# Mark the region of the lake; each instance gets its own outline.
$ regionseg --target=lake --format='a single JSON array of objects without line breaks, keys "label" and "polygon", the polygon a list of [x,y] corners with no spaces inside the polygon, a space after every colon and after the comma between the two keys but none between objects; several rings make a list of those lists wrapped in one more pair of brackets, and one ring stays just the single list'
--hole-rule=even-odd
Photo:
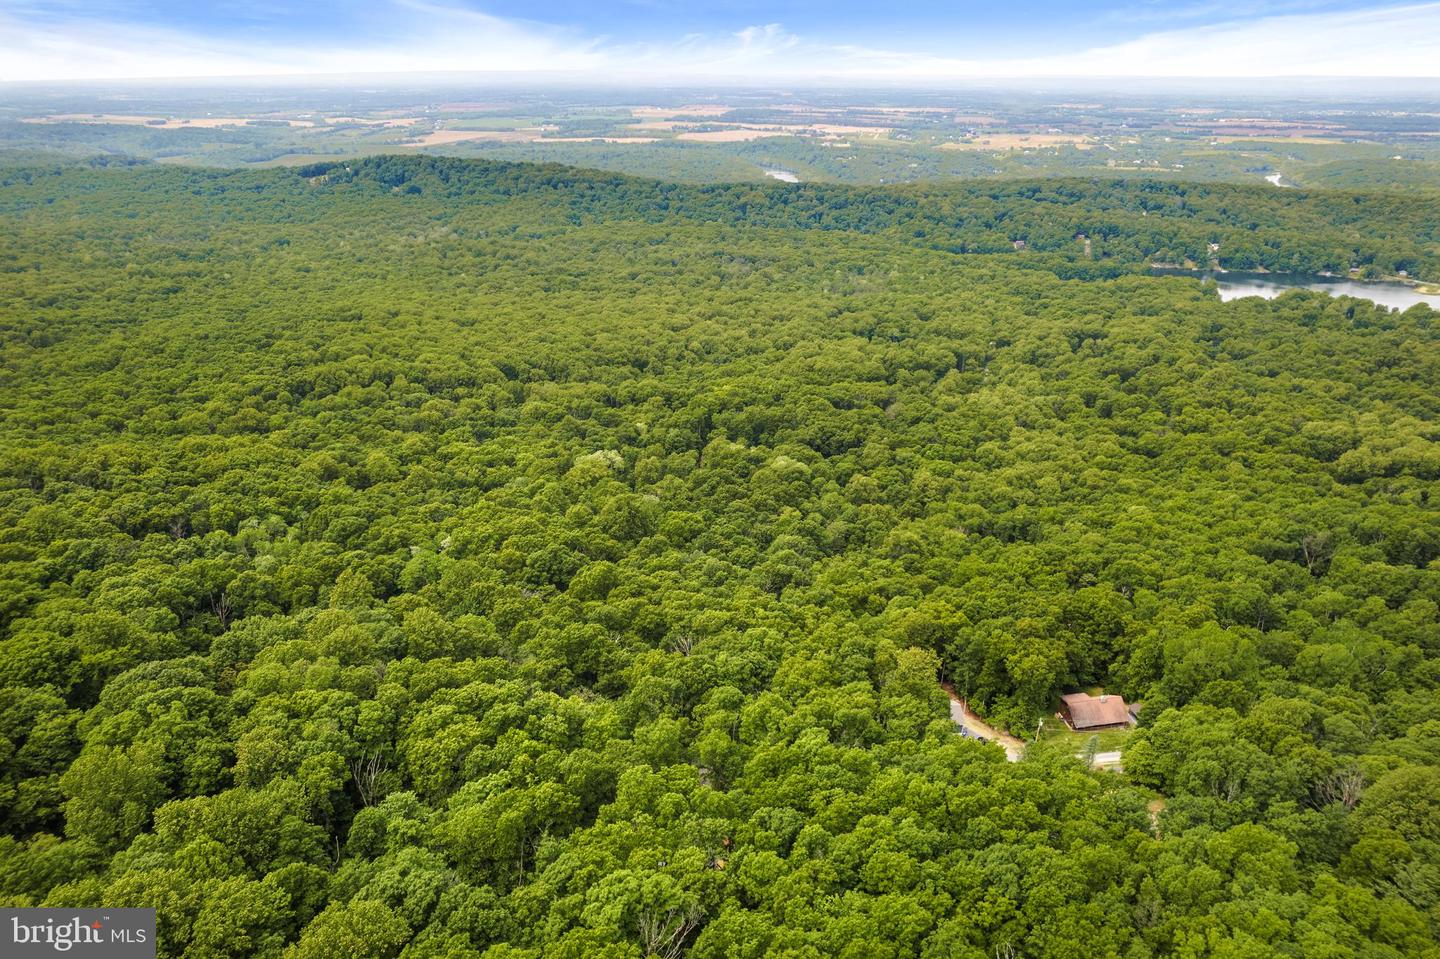
[{"label": "lake", "polygon": [[1360,281],[1317,275],[1261,273],[1234,271],[1215,273],[1173,268],[1154,267],[1151,275],[1184,276],[1215,280],[1222,302],[1254,295],[1271,300],[1290,289],[1306,289],[1322,292],[1335,297],[1348,296],[1366,299],[1389,308],[1402,310],[1421,303],[1440,310],[1440,294],[1426,294],[1402,283],[1379,281]]}]

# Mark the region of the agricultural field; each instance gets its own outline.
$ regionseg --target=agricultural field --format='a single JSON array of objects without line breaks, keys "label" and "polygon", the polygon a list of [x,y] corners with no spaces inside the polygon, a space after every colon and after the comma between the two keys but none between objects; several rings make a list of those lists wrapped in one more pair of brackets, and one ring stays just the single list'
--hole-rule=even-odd
[{"label": "agricultural field", "polygon": [[653,91],[606,95],[571,90],[544,94],[499,91],[480,99],[472,91],[379,92],[235,97],[208,101],[138,89],[123,98],[35,92],[0,104],[0,163],[46,155],[128,157],[231,167],[343,156],[422,153],[568,164],[691,182],[760,181],[766,168],[784,167],[800,180],[874,185],[967,178],[1108,175],[1122,174],[1188,181],[1263,182],[1276,176],[1294,187],[1440,189],[1440,107],[1425,99],[1344,102],[1321,110],[1308,103],[1216,96],[1213,104],[1176,105],[1175,99],[1112,94],[1104,102],[1078,102],[1034,94],[781,94],[681,91],[658,103]]}]

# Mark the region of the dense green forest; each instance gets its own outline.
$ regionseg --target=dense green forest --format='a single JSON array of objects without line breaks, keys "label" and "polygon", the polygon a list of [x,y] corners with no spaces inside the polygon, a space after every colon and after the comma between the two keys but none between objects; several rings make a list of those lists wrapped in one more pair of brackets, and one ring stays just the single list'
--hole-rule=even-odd
[{"label": "dense green forest", "polygon": [[[100,197],[107,206],[145,197],[142,208],[115,208],[116,215],[137,219],[143,210],[162,210],[166,221],[211,221],[224,228],[260,217],[309,222],[371,221],[380,212],[432,219],[465,236],[526,230],[536,237],[567,228],[606,222],[678,225],[703,223],[802,231],[817,230],[864,234],[957,254],[1012,252],[1023,246],[1027,265],[1083,279],[1144,271],[1151,262],[1217,264],[1228,269],[1342,273],[1354,269],[1440,280],[1440,195],[1279,190],[1268,185],[1190,184],[1141,179],[1063,179],[980,181],[880,188],[811,183],[690,185],[544,165],[431,157],[392,156],[315,164],[294,169],[242,172],[169,168],[117,159],[0,169],[0,212],[15,214],[61,202],[60,197]],[[116,178],[111,170],[136,166],[132,176]],[[197,196],[210,198],[202,212],[191,210]],[[496,223],[497,204],[510,211]],[[377,193],[396,194],[377,206]]]},{"label": "dense green forest", "polygon": [[[162,957],[852,956],[1383,959],[1440,956],[1440,315],[1303,292],[1225,303],[1194,280],[1140,275],[1150,260],[1188,256],[1286,270],[1365,265],[1440,275],[1434,200],[1175,183],[1075,180],[897,188],[682,186],[548,166],[387,157],[283,172],[47,164],[0,173],[0,902],[156,907]],[[1145,704],[1119,773],[1094,771],[1068,747],[1037,743],[1021,762],[955,731],[939,678],[962,684],[989,721],[1028,738],[1062,692],[1099,686]]]}]

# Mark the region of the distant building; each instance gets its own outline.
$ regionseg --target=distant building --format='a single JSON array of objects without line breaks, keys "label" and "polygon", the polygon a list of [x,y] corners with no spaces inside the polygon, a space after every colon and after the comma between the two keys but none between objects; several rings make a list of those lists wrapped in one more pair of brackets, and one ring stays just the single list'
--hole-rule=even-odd
[{"label": "distant building", "polygon": [[1021,239],[1013,240],[1013,246],[1016,251],[1026,249],[1027,244],[1025,240]]},{"label": "distant building", "polygon": [[1082,731],[1129,727],[1134,721],[1125,701],[1120,696],[1103,694],[1095,697],[1084,693],[1073,693],[1061,697],[1062,703],[1061,715],[1072,730]]}]

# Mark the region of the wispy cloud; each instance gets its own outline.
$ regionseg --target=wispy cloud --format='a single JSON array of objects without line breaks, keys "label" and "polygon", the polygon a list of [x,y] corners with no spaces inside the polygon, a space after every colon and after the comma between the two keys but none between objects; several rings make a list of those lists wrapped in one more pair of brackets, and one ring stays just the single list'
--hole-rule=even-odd
[{"label": "wispy cloud", "polygon": [[1313,76],[1440,77],[1440,3],[1431,2],[1375,9],[1277,15],[1251,20],[1152,33],[1134,40],[1058,58],[1044,65],[1043,75],[1184,76]]},{"label": "wispy cloud", "polygon": [[[391,0],[401,14],[389,28],[356,38],[316,36],[312,42],[271,43],[93,16],[45,18],[30,15],[32,8],[16,4],[0,15],[0,77],[6,80],[384,73],[434,71],[534,72],[563,73],[579,78],[630,80],[723,79],[783,80],[828,79],[919,81],[992,77],[1201,77],[1296,76],[1432,77],[1440,74],[1440,1],[1363,10],[1284,13],[1191,28],[1155,31],[1125,42],[1032,58],[994,58],[970,49],[941,49],[916,37],[913,49],[876,48],[860,43],[821,42],[790,32],[776,22],[725,33],[686,34],[668,42],[629,42],[529,20],[499,17],[433,0]],[[1325,0],[1270,0],[1270,9]]]},{"label": "wispy cloud", "polygon": [[362,42],[315,37],[311,43],[270,43],[125,22],[80,18],[42,22],[0,13],[0,80],[93,78],[98,79],[377,73],[446,70],[517,72],[538,70],[601,71],[614,65],[599,39],[579,36],[573,32],[418,0],[396,0],[394,5],[407,11],[381,34]]}]

